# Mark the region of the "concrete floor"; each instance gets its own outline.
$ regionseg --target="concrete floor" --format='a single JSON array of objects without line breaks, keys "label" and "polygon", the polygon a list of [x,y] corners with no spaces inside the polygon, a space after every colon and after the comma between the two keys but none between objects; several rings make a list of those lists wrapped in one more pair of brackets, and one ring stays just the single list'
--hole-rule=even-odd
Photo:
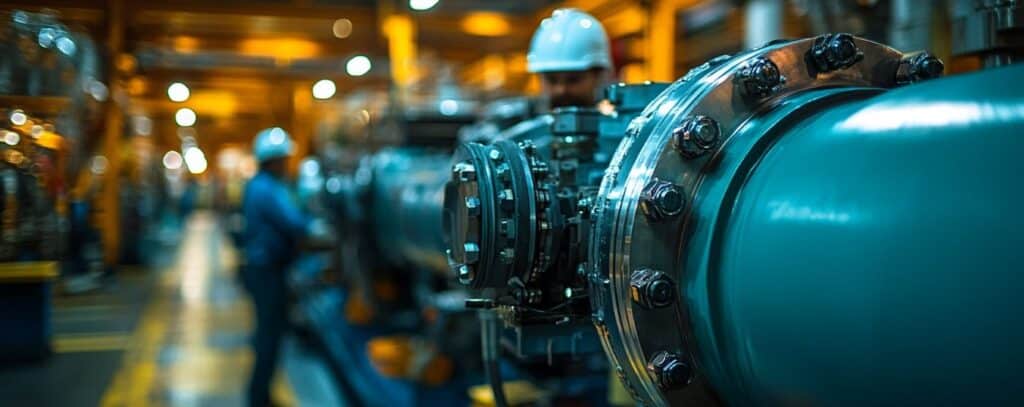
[{"label": "concrete floor", "polygon": [[[152,270],[131,270],[118,272],[115,282],[94,293],[55,299],[54,320],[54,355],[45,362],[0,368],[0,400],[17,401],[19,405],[96,406],[241,406],[252,360],[248,342],[251,325],[251,307],[235,276],[236,252],[210,212],[197,212],[187,222],[179,245],[164,252],[166,265]],[[328,367],[317,352],[294,338],[288,338],[273,391],[275,400],[286,406],[323,406],[343,404]]]}]

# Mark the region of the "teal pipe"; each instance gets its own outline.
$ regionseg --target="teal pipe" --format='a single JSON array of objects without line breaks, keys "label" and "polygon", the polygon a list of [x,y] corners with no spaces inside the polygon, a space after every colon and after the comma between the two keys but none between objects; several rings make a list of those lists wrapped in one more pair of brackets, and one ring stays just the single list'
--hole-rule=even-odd
[{"label": "teal pipe", "polygon": [[[714,228],[707,231],[707,246],[688,248],[687,270],[693,270],[682,289],[691,317],[699,364],[717,393],[730,405],[929,405],[1024,405],[1024,392],[1018,391],[1019,366],[1024,365],[1024,187],[1024,64],[931,81],[839,104],[787,125],[783,119],[767,131],[779,134],[775,142],[757,156],[721,163],[739,173],[716,192],[714,181],[698,192],[697,213],[712,214]],[[766,132],[753,126],[745,131]],[[721,200],[707,198],[720,192]]]},{"label": "teal pipe", "polygon": [[450,152],[430,149],[407,147],[382,150],[374,156],[372,166],[373,172],[368,205],[371,215],[371,232],[382,257],[396,267],[413,267],[447,276],[448,270],[442,226],[444,186],[450,175]]}]

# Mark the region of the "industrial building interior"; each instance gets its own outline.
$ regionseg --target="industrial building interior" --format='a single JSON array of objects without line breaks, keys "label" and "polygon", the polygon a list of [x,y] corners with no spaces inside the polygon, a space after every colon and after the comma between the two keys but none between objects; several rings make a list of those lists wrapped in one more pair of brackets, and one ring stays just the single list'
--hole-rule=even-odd
[{"label": "industrial building interior", "polygon": [[1024,218],[1013,215],[1024,206],[1024,4],[1013,0],[0,0],[0,405],[21,406],[1024,406],[1018,368],[1024,361]]}]

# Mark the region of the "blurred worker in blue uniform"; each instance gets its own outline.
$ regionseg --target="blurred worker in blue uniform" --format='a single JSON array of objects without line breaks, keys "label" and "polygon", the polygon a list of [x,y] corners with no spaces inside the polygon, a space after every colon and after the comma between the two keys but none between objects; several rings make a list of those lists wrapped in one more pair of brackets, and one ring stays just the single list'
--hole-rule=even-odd
[{"label": "blurred worker in blue uniform", "polygon": [[599,21],[592,16],[577,9],[567,8],[555,10],[551,16],[543,20],[532,38],[527,58],[528,72],[540,74],[543,94],[551,108],[571,106],[592,107],[601,100],[604,88],[611,83],[613,65],[611,59],[609,42],[605,30]]},{"label": "blurred worker in blue uniform", "polygon": [[254,155],[259,164],[259,172],[248,182],[243,196],[242,209],[245,225],[242,243],[245,259],[242,275],[243,282],[253,299],[256,313],[256,325],[253,341],[255,360],[248,392],[249,405],[254,406],[271,406],[270,385],[276,368],[281,342],[287,328],[287,305],[286,272],[298,255],[301,243],[316,233],[317,223],[300,209],[287,182],[287,162],[293,151],[293,143],[289,135],[281,128],[275,127],[259,131],[254,142]]}]

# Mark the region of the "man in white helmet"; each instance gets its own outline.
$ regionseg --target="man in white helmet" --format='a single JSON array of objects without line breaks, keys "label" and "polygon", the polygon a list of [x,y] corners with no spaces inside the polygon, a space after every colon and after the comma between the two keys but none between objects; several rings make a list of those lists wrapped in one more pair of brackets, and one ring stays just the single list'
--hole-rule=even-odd
[{"label": "man in white helmet", "polygon": [[293,151],[293,143],[289,135],[281,128],[275,127],[259,131],[254,142],[253,153],[259,164],[259,171],[246,185],[242,203],[242,211],[245,221],[245,231],[242,240],[244,249],[245,263],[242,273],[243,282],[252,297],[255,306],[256,324],[253,340],[255,359],[248,391],[248,403],[252,406],[270,406],[270,383],[276,368],[281,341],[287,329],[287,298],[285,272],[298,256],[299,244],[312,233],[316,223],[299,208],[286,181],[287,161]]},{"label": "man in white helmet", "polygon": [[528,71],[541,75],[544,96],[548,99],[551,108],[570,106],[593,106],[599,101],[602,89],[608,84],[613,69],[610,54],[608,38],[602,25],[592,16],[579,10],[569,8],[555,10],[551,16],[543,20],[533,36],[527,57]]}]

